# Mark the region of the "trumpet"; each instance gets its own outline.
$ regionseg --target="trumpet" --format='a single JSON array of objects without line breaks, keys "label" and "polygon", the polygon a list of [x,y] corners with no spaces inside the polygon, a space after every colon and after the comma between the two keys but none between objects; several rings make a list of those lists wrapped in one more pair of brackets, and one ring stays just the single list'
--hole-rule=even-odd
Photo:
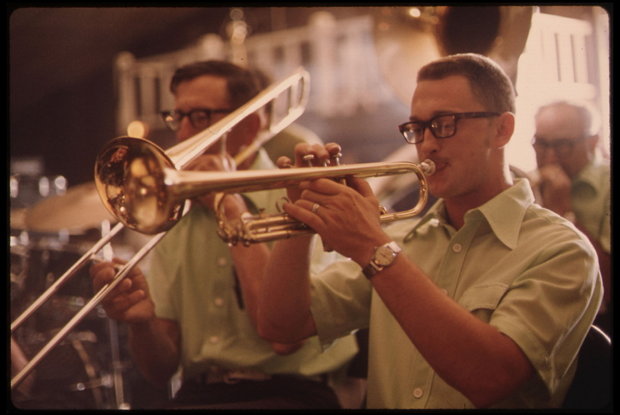
[{"label": "trumpet", "polygon": [[[175,168],[182,169],[213,145],[222,143],[228,132],[247,116],[279,101],[285,103],[284,112],[270,111],[267,123],[260,135],[251,145],[235,156],[235,164],[240,164],[253,154],[270,139],[302,115],[308,102],[310,82],[310,77],[306,69],[300,68],[293,74],[279,82],[275,82],[252,99],[211,126],[195,135],[163,152]],[[11,389],[19,385],[52,349],[70,333],[126,276],[133,267],[146,256],[163,237],[166,232],[159,232],[147,241],[124,266],[119,269],[112,281],[100,289],[30,360],[11,380]],[[125,226],[121,220],[102,238],[97,242],[11,323],[11,334],[17,329],[57,292],[67,282],[117,235]],[[105,175],[105,171],[109,171],[110,166],[96,162],[95,167],[95,183],[100,195],[115,196],[122,200],[125,194],[109,195],[113,188],[109,186],[110,182],[100,181],[101,176],[116,184],[118,189],[124,189],[122,183],[127,172],[121,168],[116,169],[117,176]],[[123,160],[129,156],[124,148],[116,148],[117,152],[109,157],[108,162],[114,163]],[[190,205],[186,204],[183,209],[179,208],[176,214],[179,220]]]},{"label": "trumpet", "polygon": [[362,178],[409,173],[415,173],[419,181],[419,198],[415,207],[406,211],[380,214],[380,221],[384,223],[411,217],[420,213],[425,206],[428,198],[428,188],[426,177],[434,172],[435,166],[430,159],[418,164],[410,162],[368,163],[340,165],[339,154],[335,154],[326,167],[306,167],[278,170],[258,170],[227,172],[213,172],[179,171],[174,168],[174,164],[161,148],[150,142],[139,138],[122,137],[111,141],[101,154],[97,164],[109,166],[111,158],[122,149],[125,156],[121,162],[124,179],[120,184],[116,179],[119,174],[115,168],[99,170],[103,173],[98,179],[100,194],[106,207],[126,226],[141,233],[154,234],[167,231],[179,221],[185,201],[194,197],[211,193],[215,195],[218,224],[218,233],[224,241],[233,244],[241,242],[246,245],[285,238],[311,232],[309,228],[285,214],[275,215],[246,215],[231,224],[218,209],[224,193],[239,193],[289,187],[302,181],[323,178],[339,180],[347,176]]}]

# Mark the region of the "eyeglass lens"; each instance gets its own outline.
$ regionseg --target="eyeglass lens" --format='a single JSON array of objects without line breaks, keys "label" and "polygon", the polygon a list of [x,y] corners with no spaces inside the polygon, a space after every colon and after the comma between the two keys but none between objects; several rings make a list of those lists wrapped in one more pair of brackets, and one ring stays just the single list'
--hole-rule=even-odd
[{"label": "eyeglass lens", "polygon": [[564,156],[569,155],[572,151],[576,142],[580,140],[578,139],[574,140],[568,139],[546,140],[534,137],[532,143],[536,151],[543,152],[551,148],[556,154],[560,156]]},{"label": "eyeglass lens", "polygon": [[174,111],[166,111],[162,113],[163,119],[167,126],[175,132],[180,126],[182,119],[186,116],[188,117],[193,128],[198,129],[204,129],[211,125],[212,119],[214,113],[226,113],[231,111],[227,109],[195,109],[186,113],[182,111],[172,110]]}]

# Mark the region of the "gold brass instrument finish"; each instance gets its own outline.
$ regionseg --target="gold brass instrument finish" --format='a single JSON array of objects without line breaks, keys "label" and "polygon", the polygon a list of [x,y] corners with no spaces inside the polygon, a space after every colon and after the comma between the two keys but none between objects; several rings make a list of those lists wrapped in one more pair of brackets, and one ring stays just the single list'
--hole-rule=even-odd
[{"label": "gold brass instrument finish", "polygon": [[97,189],[105,207],[112,213],[128,228],[147,234],[153,234],[170,229],[181,217],[183,212],[182,203],[170,203],[170,195],[165,186],[163,174],[165,169],[173,169],[174,165],[171,160],[160,147],[144,139],[128,137],[120,137],[112,140],[98,156],[95,171]]},{"label": "gold brass instrument finish", "polygon": [[[420,183],[420,192],[418,204],[409,211],[381,214],[381,223],[389,222],[414,216],[421,212],[426,204],[428,196],[428,189],[425,176],[434,173],[434,164],[430,159],[418,164],[409,162],[369,163],[320,167],[306,167],[277,170],[254,170],[226,172],[177,171],[171,161],[159,147],[143,139],[127,137],[114,139],[101,155],[97,184],[106,207],[125,225],[139,232],[151,234],[167,231],[181,218],[185,200],[210,193],[239,193],[288,187],[305,180],[321,178],[341,179],[347,176],[363,178],[388,175],[415,173]],[[257,216],[248,215],[238,219],[237,223],[228,223],[219,215],[219,234],[226,242],[234,244],[240,242],[247,244],[274,240],[311,232],[301,223],[283,215]]]},{"label": "gold brass instrument finish", "polygon": [[[156,233],[155,225],[167,230],[179,220],[183,213],[177,198],[170,194],[170,203],[163,207],[160,205],[169,191],[155,185],[149,187],[149,180],[159,180],[156,173],[162,164],[179,169],[183,168],[213,145],[221,145],[228,132],[249,115],[270,106],[281,110],[271,110],[265,126],[255,141],[243,151],[235,156],[235,161],[238,165],[255,152],[266,142],[302,115],[309,98],[310,76],[302,67],[290,76],[269,86],[250,101],[201,132],[164,151],[146,140],[126,137],[113,139],[98,156],[95,167],[95,185],[106,209],[121,221],[94,245],[11,323],[11,333],[21,326],[67,282],[118,234],[125,226],[135,229],[145,228],[150,233]],[[100,289],[29,361],[11,380],[11,389],[20,384],[51,350],[63,340],[75,326],[106,297],[164,236],[165,232],[160,232],[150,238],[116,274],[113,280]],[[143,147],[131,144],[137,141],[150,144]],[[128,199],[128,195],[141,193],[138,198]]]}]

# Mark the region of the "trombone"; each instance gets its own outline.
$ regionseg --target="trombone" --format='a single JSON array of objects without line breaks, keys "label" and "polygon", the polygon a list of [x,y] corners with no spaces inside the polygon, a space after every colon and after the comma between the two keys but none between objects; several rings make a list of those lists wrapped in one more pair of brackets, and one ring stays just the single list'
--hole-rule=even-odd
[{"label": "trombone", "polygon": [[[310,76],[303,68],[299,68],[295,73],[280,82],[273,83],[251,100],[210,127],[163,152],[176,169],[181,169],[202,154],[206,149],[223,140],[228,132],[247,116],[269,105],[274,105],[277,99],[284,97],[287,105],[285,113],[280,119],[275,111],[269,111],[268,123],[264,130],[251,145],[234,157],[237,165],[241,163],[261,147],[267,141],[303,114],[309,97]],[[20,384],[26,377],[55,346],[120,283],[132,268],[166,235],[164,231],[155,235],[120,269],[111,282],[103,287],[70,320],[11,380],[11,389]],[[121,221],[92,247],[23,312],[11,323],[11,334],[19,327],[72,277],[80,269],[116,235],[126,226]],[[104,166],[98,163],[95,166],[95,180],[100,196],[105,185],[99,179]],[[185,203],[185,207],[176,213],[177,220],[187,211],[189,204]],[[123,180],[120,176],[115,178]],[[117,153],[117,157],[122,155]]]},{"label": "trombone", "polygon": [[154,234],[167,231],[180,220],[180,214],[186,200],[201,195],[212,193],[215,197],[215,209],[218,220],[218,233],[223,240],[231,244],[241,242],[246,245],[285,238],[312,231],[303,224],[285,214],[265,215],[245,215],[232,223],[226,220],[220,208],[224,193],[239,193],[288,187],[301,181],[322,178],[329,178],[340,181],[347,176],[363,178],[410,173],[415,173],[420,183],[418,202],[413,208],[402,212],[382,213],[380,217],[381,224],[418,215],[425,207],[428,197],[428,187],[425,176],[433,174],[435,166],[431,159],[421,163],[403,162],[382,162],[339,165],[340,154],[338,148],[325,167],[306,167],[278,170],[252,170],[228,172],[177,171],[172,161],[159,147],[144,139],[121,137],[110,142],[98,160],[98,165],[108,165],[111,156],[121,149],[128,155],[121,170],[125,173],[122,183],[116,182],[117,170],[112,168],[106,171],[98,179],[100,194],[110,212],[128,227],[141,233]]}]

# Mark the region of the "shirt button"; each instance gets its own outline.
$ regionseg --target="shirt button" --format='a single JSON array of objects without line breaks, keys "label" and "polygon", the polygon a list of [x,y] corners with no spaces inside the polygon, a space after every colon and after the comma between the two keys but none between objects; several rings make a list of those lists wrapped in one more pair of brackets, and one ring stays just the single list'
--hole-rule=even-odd
[{"label": "shirt button", "polygon": [[214,304],[219,307],[223,306],[224,302],[224,300],[223,299],[218,297],[214,299]]},{"label": "shirt button", "polygon": [[458,253],[462,251],[462,245],[458,243],[455,243],[452,247],[453,252]]},{"label": "shirt button", "polygon": [[218,336],[212,336],[209,338],[209,342],[213,344],[214,344],[218,343],[220,339],[219,338]]},{"label": "shirt button", "polygon": [[440,290],[444,295],[447,295],[448,293],[447,289],[443,288]]},{"label": "shirt button", "polygon": [[422,397],[424,393],[422,388],[415,388],[413,391],[413,396],[418,399]]},{"label": "shirt button", "polygon": [[217,262],[218,266],[223,267],[227,265],[227,259],[224,257],[219,257],[217,260]]}]

